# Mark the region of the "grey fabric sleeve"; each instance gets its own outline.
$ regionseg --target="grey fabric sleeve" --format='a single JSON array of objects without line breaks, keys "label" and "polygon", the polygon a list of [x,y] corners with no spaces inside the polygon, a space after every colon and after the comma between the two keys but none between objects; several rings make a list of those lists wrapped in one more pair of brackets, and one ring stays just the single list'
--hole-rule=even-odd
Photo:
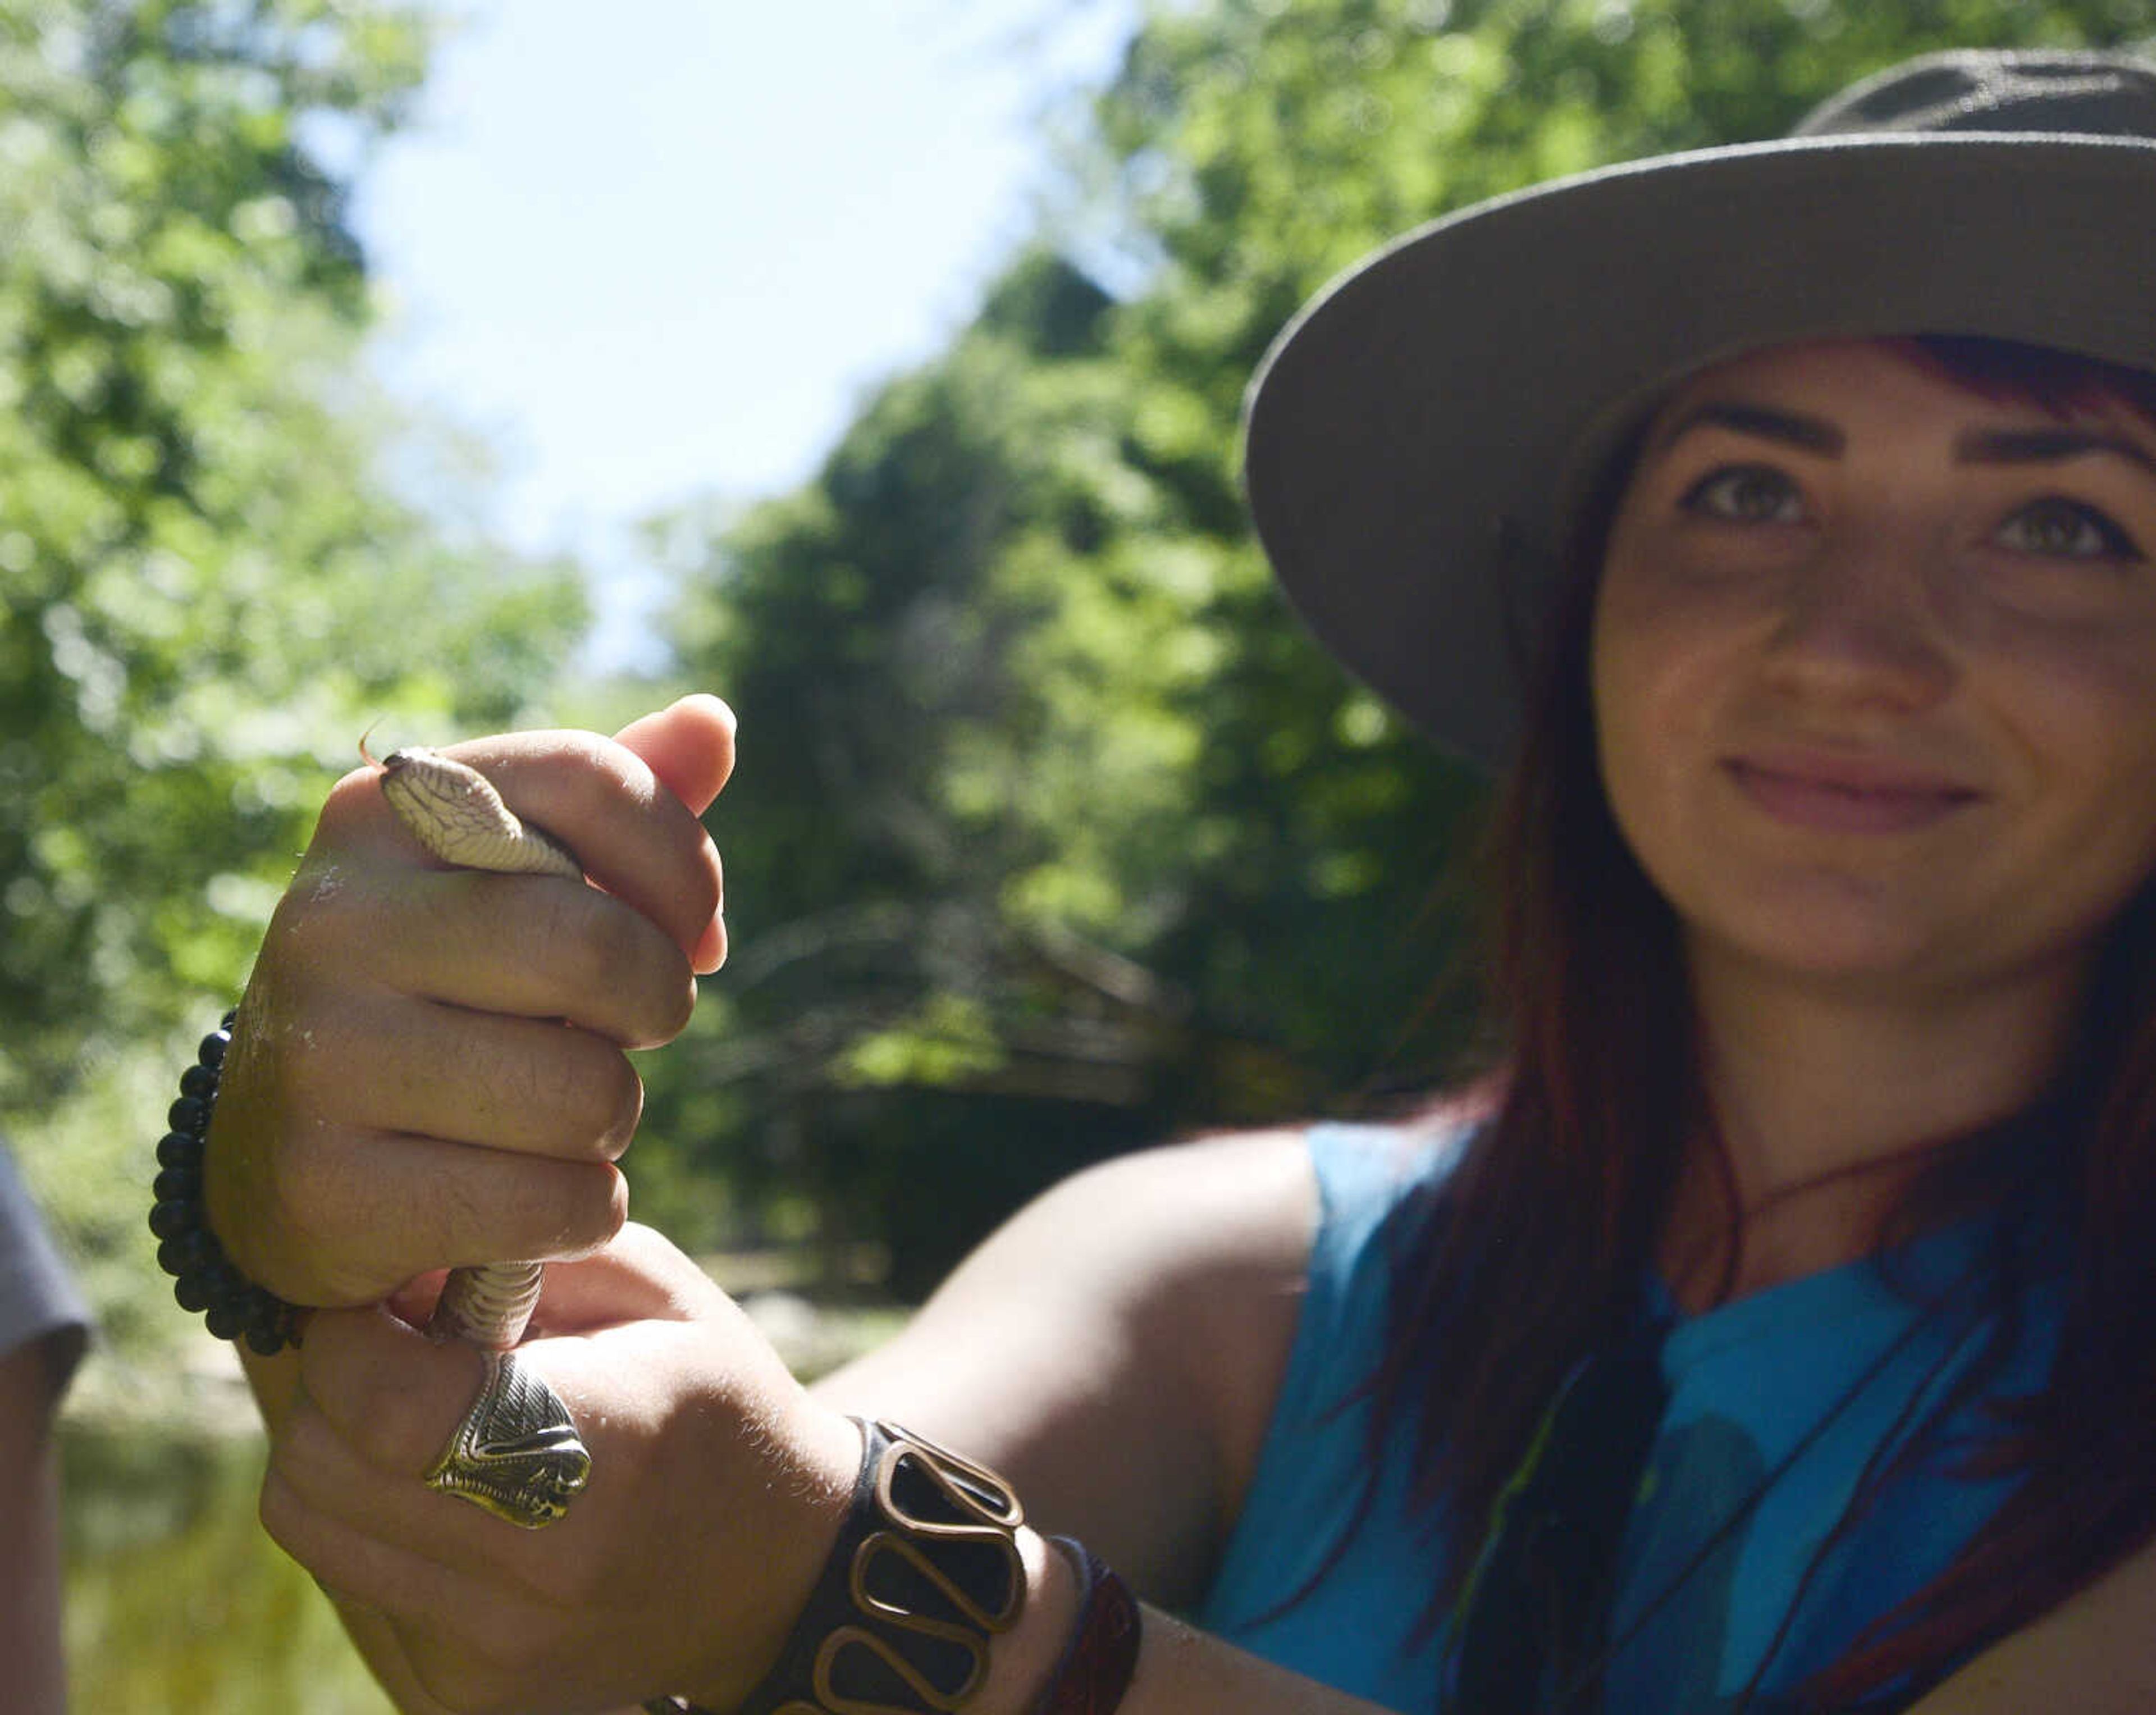
[{"label": "grey fabric sleeve", "polygon": [[44,1344],[51,1366],[56,1403],[85,1350],[90,1327],[88,1309],[64,1266],[4,1144],[0,1144],[0,1356],[36,1341]]}]

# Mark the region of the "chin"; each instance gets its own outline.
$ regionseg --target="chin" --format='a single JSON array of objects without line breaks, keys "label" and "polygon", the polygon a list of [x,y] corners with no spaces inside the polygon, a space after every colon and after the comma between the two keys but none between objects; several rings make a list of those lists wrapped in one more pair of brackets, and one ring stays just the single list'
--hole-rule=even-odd
[{"label": "chin", "polygon": [[1691,915],[1679,906],[1679,917],[1691,926],[1685,937],[1695,957],[1718,955],[1766,978],[1776,973],[1802,983],[1846,983],[1864,992],[1922,982],[1938,965],[1936,937],[1924,933],[1904,910],[1894,910],[1886,902],[1814,896],[1755,903],[1751,909]]},{"label": "chin", "polygon": [[1854,937],[1838,942],[1816,937],[1800,942],[1741,945],[1727,949],[1762,978],[1779,975],[1794,985],[1815,988],[1845,988],[1851,999],[1876,999],[1900,991],[1925,991],[1937,986],[1929,963],[1912,949],[1866,942]]}]

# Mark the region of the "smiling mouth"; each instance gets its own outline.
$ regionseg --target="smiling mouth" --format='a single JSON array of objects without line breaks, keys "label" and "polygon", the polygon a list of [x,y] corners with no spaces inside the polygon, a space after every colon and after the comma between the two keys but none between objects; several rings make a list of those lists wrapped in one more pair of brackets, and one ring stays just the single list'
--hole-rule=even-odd
[{"label": "smiling mouth", "polygon": [[1825,831],[1862,834],[1892,834],[1920,830],[1943,821],[1981,798],[1974,790],[1946,782],[1830,767],[1775,766],[1738,757],[1723,767],[1745,798],[1772,819],[1792,826]]}]

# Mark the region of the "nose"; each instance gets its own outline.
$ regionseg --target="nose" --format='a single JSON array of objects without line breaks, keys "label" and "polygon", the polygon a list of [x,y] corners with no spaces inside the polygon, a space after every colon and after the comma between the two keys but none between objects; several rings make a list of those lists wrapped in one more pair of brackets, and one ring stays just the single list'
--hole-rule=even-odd
[{"label": "nose", "polygon": [[1856,541],[1827,540],[1789,578],[1769,653],[1775,677],[1791,692],[1857,705],[1916,709],[1943,696],[1953,683],[1953,668],[1929,586],[1925,546],[1903,537]]}]

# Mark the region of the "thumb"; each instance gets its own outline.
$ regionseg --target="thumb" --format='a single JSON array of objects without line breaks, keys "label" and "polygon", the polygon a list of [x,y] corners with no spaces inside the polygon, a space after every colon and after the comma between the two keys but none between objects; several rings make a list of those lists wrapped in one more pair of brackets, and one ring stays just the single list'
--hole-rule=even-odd
[{"label": "thumb", "polygon": [[665,709],[640,717],[616,733],[616,741],[639,756],[661,782],[694,813],[700,815],[711,804],[732,773],[735,755],[736,716],[723,701],[706,693],[696,693],[680,699]]}]

